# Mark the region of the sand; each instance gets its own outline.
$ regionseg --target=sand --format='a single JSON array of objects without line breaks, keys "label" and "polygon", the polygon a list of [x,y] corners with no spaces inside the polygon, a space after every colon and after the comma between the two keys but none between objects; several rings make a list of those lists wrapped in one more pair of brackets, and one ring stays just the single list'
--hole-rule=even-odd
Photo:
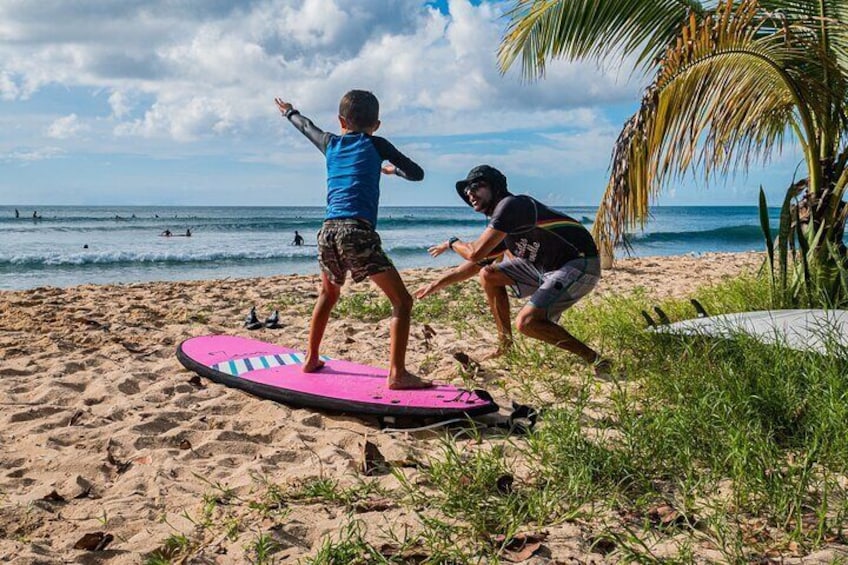
[{"label": "sand", "polygon": [[[438,439],[407,434],[381,434],[374,420],[288,407],[193,377],[175,358],[175,346],[188,337],[212,333],[232,333],[302,348],[307,340],[309,313],[317,292],[317,277],[292,275],[258,279],[149,283],[0,292],[0,554],[0,562],[39,563],[140,563],[171,535],[182,534],[208,545],[194,560],[201,562],[246,563],[249,546],[274,520],[244,513],[245,504],[228,503],[262,498],[269,484],[292,485],[319,477],[355,483],[364,440],[374,443],[389,462],[397,465],[435,452]],[[760,266],[761,254],[708,254],[704,255],[620,260],[617,269],[605,272],[596,296],[627,292],[640,286],[657,298],[686,295],[699,286]],[[283,549],[273,556],[284,563],[315,553],[325,536],[347,523],[343,506],[305,503],[291,505],[281,527],[275,525],[274,536]],[[444,380],[456,379],[457,365],[451,354],[459,343],[468,353],[491,347],[495,341],[494,324],[461,342],[450,327],[432,326],[436,336],[424,340],[423,320],[413,320],[407,364],[415,371],[426,361],[428,376]],[[326,334],[324,353],[384,367],[388,348],[388,320],[371,323],[333,318]],[[545,541],[554,559],[604,560],[600,554],[585,555],[588,545],[578,528],[563,525]],[[375,527],[414,521],[402,508],[390,504],[360,509],[356,517]],[[250,332],[241,326],[245,313],[254,304],[262,317],[280,307],[282,329]],[[241,512],[241,528],[226,536],[220,528],[201,528],[204,502],[219,502],[213,518],[223,524],[228,511]],[[411,290],[444,271],[420,269],[402,273]],[[88,533],[99,551],[73,548]],[[345,293],[369,289],[368,282],[344,287]]]}]

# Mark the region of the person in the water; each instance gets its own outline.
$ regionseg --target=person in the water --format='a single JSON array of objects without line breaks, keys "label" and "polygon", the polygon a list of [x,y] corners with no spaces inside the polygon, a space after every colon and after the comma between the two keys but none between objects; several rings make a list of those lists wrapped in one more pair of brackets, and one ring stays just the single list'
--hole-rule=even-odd
[{"label": "person in the water", "polygon": [[[435,257],[450,249],[466,261],[435,281],[416,290],[415,296],[421,299],[447,286],[471,277],[478,273],[497,326],[499,346],[489,357],[503,355],[513,344],[507,288],[511,289],[516,297],[530,297],[529,301],[519,312],[515,321],[517,329],[524,334],[574,353],[594,368],[598,376],[609,376],[610,362],[558,324],[561,314],[593,289],[599,280],[601,272],[597,249],[592,236],[580,222],[548,207],[529,196],[511,194],[507,188],[507,178],[498,170],[485,164],[472,169],[465,179],[456,182],[456,190],[461,199],[476,211],[489,217],[489,225],[474,242],[463,242],[454,236],[428,250]],[[511,257],[496,263],[491,262],[507,253]]]},{"label": "person in the water", "polygon": [[393,264],[381,247],[381,240],[375,229],[377,218],[381,172],[414,181],[423,180],[424,170],[385,139],[373,135],[380,126],[378,100],[371,92],[352,89],[341,98],[338,112],[341,135],[324,132],[294,108],[290,103],[276,97],[275,101],[280,112],[325,155],[327,174],[327,209],[325,219],[318,236],[319,264],[321,268],[321,288],[311,319],[307,354],[302,370],[307,373],[320,370],[324,364],[319,355],[319,348],[332,310],[340,296],[340,291],[349,270],[356,283],[368,277],[382,290],[392,304],[392,320],[390,328],[390,362],[387,386],[391,389],[413,389],[431,387],[431,383],[406,370],[405,362],[413,300]]}]

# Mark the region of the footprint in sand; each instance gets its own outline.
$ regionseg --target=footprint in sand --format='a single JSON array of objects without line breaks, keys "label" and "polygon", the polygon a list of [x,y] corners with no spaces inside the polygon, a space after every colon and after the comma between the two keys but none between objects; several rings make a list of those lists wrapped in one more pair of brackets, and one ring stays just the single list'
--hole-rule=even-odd
[{"label": "footprint in sand", "polygon": [[160,415],[149,421],[132,427],[132,431],[141,434],[161,434],[182,426],[195,415],[191,412],[172,412]]},{"label": "footprint in sand", "polygon": [[[242,442],[230,442],[210,441],[199,444],[192,449],[194,458],[213,458],[218,456],[225,455],[224,459],[233,460],[233,456],[243,456],[252,459],[267,446],[261,444]],[[184,456],[189,458],[189,455]]]},{"label": "footprint in sand", "polygon": [[47,417],[66,410],[64,407],[50,406],[46,406],[44,407],[32,408],[12,414],[9,418],[9,423],[18,422],[24,422]]},{"label": "footprint in sand", "polygon": [[128,378],[123,381],[117,385],[117,389],[122,393],[128,395],[134,395],[140,392],[140,388],[139,384],[136,379],[132,378]]},{"label": "footprint in sand", "polygon": [[29,364],[22,367],[18,366],[6,367],[0,370],[0,377],[30,376],[40,371],[40,366],[33,364]]},{"label": "footprint in sand", "polygon": [[72,390],[73,392],[80,393],[84,392],[86,390],[88,383],[86,382],[76,382],[64,380],[59,380],[65,378],[64,376],[52,381],[57,386]]},{"label": "footprint in sand", "polygon": [[11,461],[4,461],[0,458],[0,468],[9,469],[10,471],[5,475],[10,478],[19,478],[25,475],[28,465],[28,460],[25,458],[19,458]]}]

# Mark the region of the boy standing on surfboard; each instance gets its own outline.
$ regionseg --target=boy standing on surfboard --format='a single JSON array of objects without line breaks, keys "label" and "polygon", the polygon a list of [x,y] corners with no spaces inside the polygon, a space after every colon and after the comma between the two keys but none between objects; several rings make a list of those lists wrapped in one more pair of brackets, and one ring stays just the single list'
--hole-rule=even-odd
[{"label": "boy standing on surfboard", "polygon": [[312,314],[307,354],[302,370],[307,373],[319,370],[324,364],[319,355],[320,345],[332,310],[338,299],[348,270],[356,283],[368,277],[382,290],[392,304],[390,363],[387,386],[392,389],[426,388],[433,384],[407,371],[405,361],[413,300],[394,266],[381,247],[380,237],[375,230],[379,199],[379,184],[381,172],[413,181],[423,180],[424,170],[385,139],[373,135],[380,125],[378,100],[371,92],[352,89],[342,97],[339,106],[340,135],[324,132],[294,108],[291,103],[275,98],[276,104],[281,113],[325,155],[327,171],[327,210],[323,225],[318,234],[319,262],[321,269],[321,284],[320,293]]}]

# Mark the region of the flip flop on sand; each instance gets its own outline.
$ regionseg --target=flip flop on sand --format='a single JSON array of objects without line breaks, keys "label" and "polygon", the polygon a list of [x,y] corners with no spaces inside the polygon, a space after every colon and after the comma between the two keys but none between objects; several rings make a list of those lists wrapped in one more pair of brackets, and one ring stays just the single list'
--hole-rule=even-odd
[{"label": "flip flop on sand", "polygon": [[277,329],[283,327],[279,323],[279,310],[274,310],[273,314],[267,317],[264,323],[265,327],[271,329]]},{"label": "flip flop on sand", "polygon": [[251,309],[244,322],[244,327],[250,330],[254,330],[262,328],[263,324],[259,320],[256,314],[256,309],[254,305]]}]

